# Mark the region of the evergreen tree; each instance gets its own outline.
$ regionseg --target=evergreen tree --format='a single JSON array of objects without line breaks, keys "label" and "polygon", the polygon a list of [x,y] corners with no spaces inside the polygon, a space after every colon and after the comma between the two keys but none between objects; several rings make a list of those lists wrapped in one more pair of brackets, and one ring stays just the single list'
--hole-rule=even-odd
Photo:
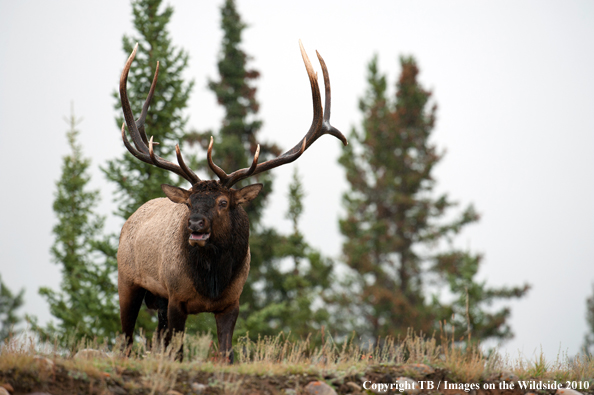
[{"label": "evergreen tree", "polygon": [[[186,108],[193,82],[185,83],[181,75],[187,66],[188,56],[186,52],[173,46],[167,28],[173,13],[173,8],[168,6],[161,10],[162,0],[132,0],[133,22],[138,35],[131,37],[123,36],[123,48],[126,58],[132,51],[136,42],[140,45],[130,72],[127,91],[134,115],[139,116],[143,104],[150,87],[157,62],[160,63],[158,82],[145,124],[145,129],[149,137],[154,135],[154,140],[160,144],[155,150],[158,155],[167,158],[175,157],[175,145],[181,142],[184,136],[183,131],[187,121],[182,112]],[[108,180],[114,182],[117,188],[117,214],[126,220],[139,206],[152,199],[163,196],[160,184],[180,185],[182,180],[170,172],[145,163],[135,158],[126,151],[121,157],[110,161],[103,170]],[[123,122],[119,93],[114,91],[115,107],[117,111],[116,123],[119,129]]]},{"label": "evergreen tree", "polygon": [[593,292],[591,296],[587,298],[586,303],[586,318],[588,326],[588,331],[584,339],[583,350],[585,354],[590,355],[594,355],[594,284],[592,287]]},{"label": "evergreen tree", "polygon": [[[247,26],[241,19],[234,0],[226,0],[221,9],[221,27],[224,33],[218,63],[219,81],[209,80],[208,88],[216,95],[217,102],[224,107],[225,113],[220,130],[216,132],[191,133],[186,138],[189,143],[197,142],[206,149],[210,141],[210,137],[214,134],[213,161],[228,173],[250,165],[258,144],[260,144],[259,163],[280,155],[280,150],[275,144],[268,144],[258,140],[257,136],[263,122],[256,117],[260,106],[256,98],[257,88],[252,84],[261,74],[256,70],[247,68],[249,57],[241,48],[242,32]],[[262,182],[264,186],[257,199],[245,208],[249,215],[252,231],[258,228],[267,196],[272,192],[272,176],[267,172],[239,183],[236,188],[255,182]],[[202,167],[208,168],[205,159]]]},{"label": "evergreen tree", "polygon": [[[419,70],[413,57],[399,59],[402,70],[397,84],[395,99],[388,98],[386,77],[378,72],[376,56],[368,66],[368,89],[359,106],[364,118],[361,130],[353,129],[349,143],[339,161],[344,166],[351,190],[342,197],[348,215],[340,221],[341,232],[347,239],[343,245],[343,251],[347,264],[356,272],[348,285],[356,292],[346,305],[360,319],[351,323],[364,334],[375,339],[388,335],[404,336],[409,328],[429,334],[438,329],[436,322],[448,319],[459,337],[470,329],[473,336],[479,339],[492,338],[503,339],[512,336],[506,321],[510,311],[504,308],[493,314],[486,313],[483,308],[493,300],[520,297],[526,293],[528,286],[511,288],[491,289],[484,283],[477,283],[475,278],[480,262],[480,256],[455,249],[450,242],[465,226],[478,221],[479,217],[471,204],[452,220],[447,221],[443,218],[455,204],[446,194],[434,196],[435,181],[431,172],[442,156],[429,141],[435,122],[436,106],[430,103],[431,93],[420,85],[417,78]],[[455,301],[447,303],[435,296],[428,301],[430,281],[448,285]],[[455,313],[454,320],[450,321],[451,313]]]},{"label": "evergreen tree", "polygon": [[116,289],[111,275],[115,269],[113,261],[104,259],[98,252],[103,246],[99,238],[103,228],[104,218],[92,214],[99,200],[99,191],[86,189],[90,178],[88,171],[90,160],[82,156],[82,150],[77,141],[78,133],[77,126],[79,122],[73,112],[68,120],[69,128],[66,135],[71,152],[63,158],[62,175],[56,185],[57,189],[53,206],[58,222],[53,229],[55,240],[51,250],[52,260],[61,267],[62,279],[59,292],[43,286],[38,292],[49,302],[51,314],[58,320],[57,326],[51,323],[45,328],[34,326],[43,336],[58,336],[61,344],[65,345],[83,338],[112,341],[119,330],[119,319],[117,301],[114,297]]},{"label": "evergreen tree", "polygon": [[274,265],[270,265],[263,274],[263,292],[267,297],[266,303],[261,310],[251,312],[247,319],[246,327],[255,334],[274,335],[281,331],[289,333],[298,338],[306,338],[310,335],[320,331],[323,326],[328,328],[330,319],[329,314],[324,305],[326,294],[331,287],[333,262],[321,256],[320,252],[308,245],[299,229],[299,220],[303,211],[302,200],[304,196],[303,188],[296,169],[289,190],[289,206],[287,217],[293,223],[293,231],[291,235],[283,239],[276,247]]},{"label": "evergreen tree", "polygon": [[[135,43],[140,44],[128,78],[128,97],[135,116],[139,116],[150,87],[158,61],[159,71],[158,81],[145,123],[145,129],[148,136],[154,136],[154,141],[159,142],[154,151],[161,157],[170,158],[175,156],[175,145],[182,142],[184,138],[184,130],[187,120],[183,113],[188,101],[193,82],[185,83],[181,75],[187,66],[188,56],[186,52],[172,45],[167,27],[174,11],[171,6],[161,7],[162,0],[132,0],[133,23],[137,34],[131,37],[123,36],[123,50],[127,58],[132,51]],[[163,197],[161,184],[180,185],[184,181],[172,173],[140,161],[126,151],[121,157],[108,162],[106,167],[102,169],[108,180],[115,183],[117,191],[115,201],[118,207],[116,214],[125,219],[134,213],[141,205],[154,198]],[[156,313],[141,309],[137,321],[150,339],[156,326]],[[110,242],[104,243],[104,253],[115,262],[117,248],[114,247],[117,236],[112,234]],[[119,129],[123,122],[119,92],[113,92],[116,103],[114,107],[117,111],[116,123]]]},{"label": "evergreen tree", "polygon": [[15,296],[11,291],[3,282],[0,275],[0,344],[14,332],[14,326],[18,325],[22,319],[15,313],[23,304],[24,288]]}]

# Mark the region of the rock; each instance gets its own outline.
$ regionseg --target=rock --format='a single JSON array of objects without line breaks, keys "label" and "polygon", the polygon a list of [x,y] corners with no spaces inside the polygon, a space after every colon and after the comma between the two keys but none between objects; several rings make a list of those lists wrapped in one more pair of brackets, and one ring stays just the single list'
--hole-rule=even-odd
[{"label": "rock", "polygon": [[346,386],[352,389],[352,390],[357,392],[362,391],[362,387],[356,383],[350,381],[346,383]]},{"label": "rock", "polygon": [[573,389],[565,388],[561,388],[556,391],[556,395],[581,395],[583,394]]},{"label": "rock", "polygon": [[74,356],[75,359],[79,358],[81,359],[85,359],[89,360],[94,359],[105,359],[110,357],[105,353],[105,352],[97,350],[91,349],[85,349],[78,351]]},{"label": "rock", "polygon": [[403,369],[406,370],[411,371],[411,370],[419,373],[422,375],[427,375],[431,374],[435,372],[435,370],[429,366],[424,364],[416,363],[418,364],[408,364],[403,366]]},{"label": "rock", "polygon": [[7,383],[2,383],[1,385],[0,383],[0,387],[4,388],[6,390],[11,393],[14,392],[14,389],[11,384]]},{"label": "rock", "polygon": [[171,390],[173,389],[166,391],[166,395],[183,395],[183,394],[175,390]]},{"label": "rock", "polygon": [[197,394],[201,394],[206,390],[207,386],[203,384],[195,382],[194,381],[191,385],[192,390]]},{"label": "rock", "polygon": [[51,395],[51,394],[44,392],[36,392],[27,394],[28,395]]},{"label": "rock", "polygon": [[398,377],[395,381],[395,382],[404,393],[411,395],[418,394],[420,391],[420,386],[417,381],[411,378],[405,377]]},{"label": "rock", "polygon": [[285,389],[284,392],[285,395],[297,395],[297,391],[293,389]]},{"label": "rock", "polygon": [[10,395],[10,394],[6,388],[4,387],[0,387],[0,395]]},{"label": "rock", "polygon": [[305,391],[309,394],[314,395],[337,395],[336,391],[326,383],[319,381],[312,381],[305,387]]}]

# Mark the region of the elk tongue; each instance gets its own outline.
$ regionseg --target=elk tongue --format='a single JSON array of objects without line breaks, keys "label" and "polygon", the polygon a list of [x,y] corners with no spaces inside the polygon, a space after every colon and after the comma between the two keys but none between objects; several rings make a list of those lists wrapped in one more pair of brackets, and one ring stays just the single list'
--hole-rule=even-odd
[{"label": "elk tongue", "polygon": [[189,241],[190,245],[195,246],[193,245],[198,245],[203,248],[206,242],[209,238],[210,237],[210,233],[203,233],[193,232],[191,233],[190,234]]},{"label": "elk tongue", "polygon": [[193,240],[206,240],[210,237],[210,233],[204,233],[192,232],[190,235],[190,239]]}]

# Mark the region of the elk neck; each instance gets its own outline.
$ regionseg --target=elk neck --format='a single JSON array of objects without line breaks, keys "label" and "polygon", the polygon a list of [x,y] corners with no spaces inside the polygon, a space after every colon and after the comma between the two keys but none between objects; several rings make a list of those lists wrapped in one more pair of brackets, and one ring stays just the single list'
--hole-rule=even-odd
[{"label": "elk neck", "polygon": [[230,234],[222,235],[213,235],[209,243],[203,247],[197,246],[191,246],[185,242],[185,247],[188,251],[188,270],[196,291],[200,294],[214,300],[218,299],[234,278],[242,269],[249,246],[249,222],[246,214],[242,207],[237,207],[230,215],[232,224]]}]

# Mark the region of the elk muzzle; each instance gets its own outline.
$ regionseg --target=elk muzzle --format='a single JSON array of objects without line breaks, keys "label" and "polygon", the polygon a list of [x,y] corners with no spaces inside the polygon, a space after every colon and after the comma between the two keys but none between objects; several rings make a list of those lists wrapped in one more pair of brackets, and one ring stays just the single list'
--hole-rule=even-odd
[{"label": "elk muzzle", "polygon": [[188,224],[188,228],[190,233],[189,240],[189,244],[193,246],[197,245],[203,248],[210,237],[210,230],[211,232],[210,221],[206,217],[200,214],[193,214],[189,219]]}]

